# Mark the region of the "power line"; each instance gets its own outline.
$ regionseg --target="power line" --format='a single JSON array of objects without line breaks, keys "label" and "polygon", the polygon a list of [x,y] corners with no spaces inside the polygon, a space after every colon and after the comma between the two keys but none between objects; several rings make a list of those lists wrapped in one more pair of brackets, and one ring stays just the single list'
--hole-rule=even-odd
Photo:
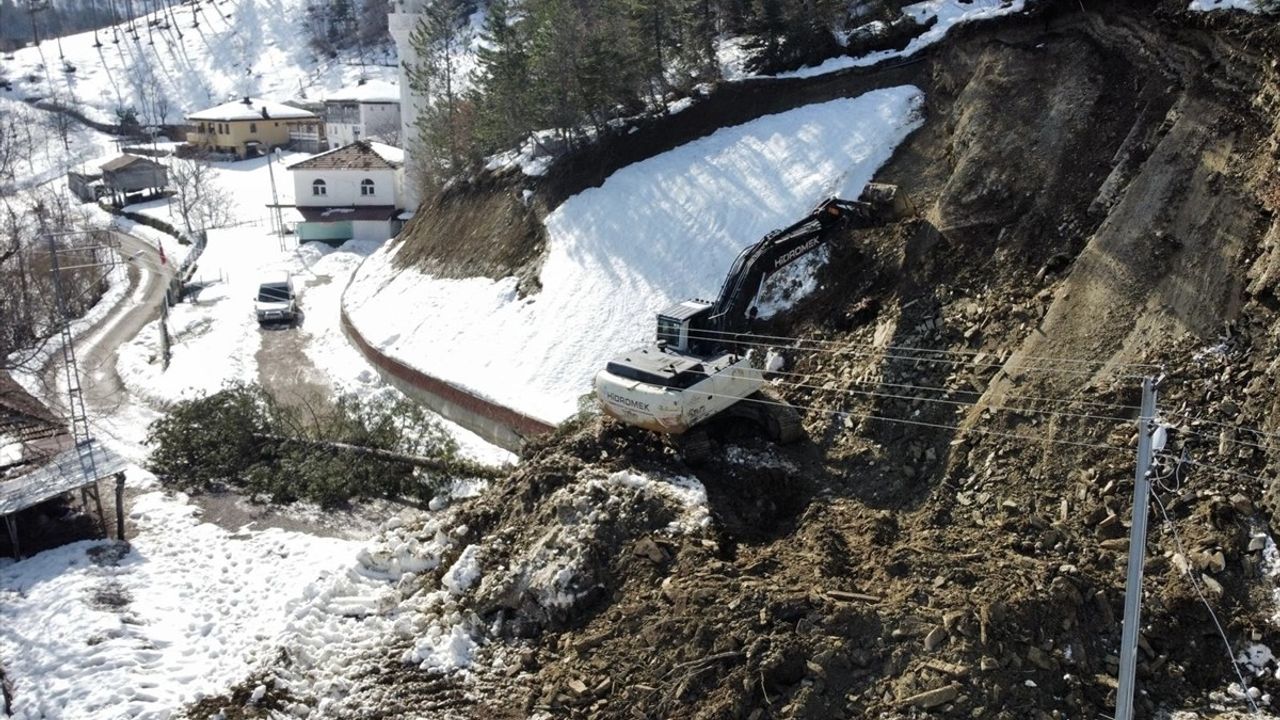
[{"label": "power line", "polygon": [[[1147,363],[1112,363],[1106,360],[1030,355],[1023,355],[1025,359],[1092,365],[1113,364],[1117,366],[1159,370],[1164,366]],[[924,352],[937,354],[974,356],[988,353],[988,351],[959,349],[950,350],[894,345],[885,345],[881,346],[870,343],[851,343],[872,348],[906,352]],[[789,342],[802,342],[843,347],[850,345],[844,341],[749,333],[746,337]],[[692,338],[697,333],[705,339],[717,339],[735,343],[742,334],[706,329],[690,329],[689,333]]]},{"label": "power line", "polygon": [[1207,463],[1202,462],[1189,458],[1180,458],[1164,452],[1161,456],[1185,463],[1192,466],[1205,468],[1206,471],[1220,473],[1231,476],[1266,484],[1270,482],[1269,478],[1262,477],[1227,469]]},{"label": "power line", "polygon": [[[870,380],[852,379],[848,381],[856,384],[877,387],[888,387],[911,390],[933,391],[947,394],[962,393],[980,397],[986,394],[986,390],[975,390],[903,383],[896,383],[880,380]],[[1083,405],[1116,410],[1137,410],[1139,406],[1077,400],[1044,396],[1024,395],[1010,395],[1004,400],[1024,400],[1034,402],[1046,402],[1061,405]],[[814,374],[789,371],[767,371],[768,375],[808,378]],[[1107,418],[1123,421],[1127,421],[1131,418]],[[835,379],[834,375],[828,374],[821,376]]]},{"label": "power line", "polygon": [[737,396],[699,390],[696,394],[717,397],[799,410],[805,410],[838,416],[855,417],[864,419],[954,431],[958,434],[973,433],[1034,442],[1048,442],[1057,444],[1113,451],[1123,451],[1117,446],[1056,439],[1045,436],[1033,436],[1007,432],[964,427],[870,414],[828,409],[814,406],[795,405],[751,397],[744,398]]},{"label": "power line", "polygon": [[[775,384],[798,388],[810,389],[822,392],[832,392],[845,395],[854,394],[870,397],[946,404],[951,406],[1018,413],[1029,413],[1115,422],[1128,422],[1130,418],[1097,415],[1065,411],[1043,410],[1026,407],[980,404],[976,401],[951,400],[943,398],[934,398],[859,390],[848,388],[828,388],[818,385],[776,380]],[[705,370],[695,370],[694,372],[710,377],[714,374]]]},{"label": "power line", "polygon": [[[847,355],[898,360],[908,363],[923,363],[978,367],[988,367],[998,369],[1007,368],[1035,372],[1056,373],[1086,377],[1095,377],[1100,371],[1089,371],[1071,368],[1047,367],[1036,365],[1024,365],[1013,361],[997,362],[980,362],[976,360],[917,357],[902,355],[883,351],[873,345],[858,344],[851,348],[838,349],[793,347],[788,349],[801,352],[820,353],[831,355]],[[746,340],[734,340],[733,344],[766,349],[778,349],[777,343],[765,343]],[[1144,376],[1131,374],[1116,374],[1115,377],[1131,379]],[[696,340],[699,336],[696,332],[690,332],[689,337]],[[701,338],[720,341],[720,338]],[[867,349],[854,349],[859,347]]]},{"label": "power line", "polygon": [[[1236,661],[1231,644],[1216,614],[1204,594],[1201,587],[1189,565],[1183,574],[1188,578],[1197,596],[1208,612],[1226,649],[1229,662],[1240,684],[1241,689],[1254,715],[1260,711],[1248,691],[1249,687],[1245,680]],[[1152,495],[1163,517],[1165,526],[1172,534],[1177,552],[1185,558],[1190,557],[1186,552],[1176,526],[1171,519],[1158,493]]]},{"label": "power line", "polygon": [[1264,438],[1280,441],[1280,434],[1274,433],[1270,433],[1240,425],[1215,421],[1197,417],[1181,411],[1170,412],[1170,416],[1179,417],[1194,422],[1251,433]]}]

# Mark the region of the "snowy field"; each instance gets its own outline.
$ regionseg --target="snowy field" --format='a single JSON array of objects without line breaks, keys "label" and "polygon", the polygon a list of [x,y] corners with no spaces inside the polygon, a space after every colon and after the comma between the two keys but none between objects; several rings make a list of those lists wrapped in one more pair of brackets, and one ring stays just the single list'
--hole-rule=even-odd
[{"label": "snowy field", "polygon": [[410,270],[399,273],[391,264],[394,247],[384,247],[364,265],[346,296],[347,311],[368,340],[402,361],[519,410],[555,422],[573,413],[592,376],[613,355],[651,339],[654,314],[671,301],[715,294],[737,252],[772,230],[795,221],[828,195],[856,196],[898,145],[920,122],[921,91],[906,86],[792,110],[731,128],[618,171],[601,186],[571,197],[547,218],[548,250],[540,275],[542,293],[518,300],[515,278],[440,280]]},{"label": "snowy field", "polygon": [[[38,46],[20,49],[4,64],[14,85],[10,98],[42,97],[77,104],[92,119],[114,123],[116,108],[133,107],[142,123],[178,123],[186,113],[246,95],[281,100],[303,96],[317,100],[362,78],[393,80],[397,73],[393,57],[383,65],[358,65],[346,58],[317,62],[301,29],[305,0],[204,0],[172,6],[177,24],[163,22],[168,13],[161,11],[138,18],[136,38],[127,31],[127,24],[99,31],[96,36],[102,47],[95,47],[95,33],[91,31],[61,38],[61,51],[74,72],[65,72],[57,41],[49,38]],[[169,28],[148,27],[152,19]]]},{"label": "snowy field", "polygon": [[23,719],[163,718],[180,705],[220,691],[247,676],[253,649],[282,631],[289,617],[287,608],[312,582],[350,566],[361,544],[276,530],[232,533],[199,521],[185,499],[154,492],[135,498],[130,511],[138,529],[130,553],[119,558],[110,544],[86,541],[45,552],[22,562],[0,567],[0,656],[14,691],[13,715]]},{"label": "snowy field", "polygon": [[11,177],[0,175],[0,196],[9,195],[53,181],[62,184],[61,177],[68,168],[86,164],[100,164],[115,157],[115,138],[77,123],[66,126],[66,144],[53,114],[27,105],[0,89],[0,118],[14,120],[17,144]]}]

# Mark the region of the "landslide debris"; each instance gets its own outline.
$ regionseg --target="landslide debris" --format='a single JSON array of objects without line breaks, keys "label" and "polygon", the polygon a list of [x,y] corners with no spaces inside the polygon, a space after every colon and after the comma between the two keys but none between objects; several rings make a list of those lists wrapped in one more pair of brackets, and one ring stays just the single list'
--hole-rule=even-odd
[{"label": "landslide debris", "polygon": [[416,639],[402,636],[366,657],[338,703],[343,717],[607,718],[1076,717],[1110,713],[1114,703],[1139,383],[1142,375],[1160,375],[1160,407],[1175,450],[1157,463],[1138,674],[1140,712],[1190,710],[1207,715],[1246,708],[1230,657],[1242,657],[1243,680],[1267,708],[1280,691],[1275,661],[1260,646],[1280,647],[1275,615],[1277,555],[1269,527],[1280,518],[1276,442],[1280,435],[1280,39],[1276,28],[1247,18],[1189,16],[1135,1],[1075,11],[1076,3],[1053,4],[1036,17],[960,31],[911,71],[928,96],[927,121],[876,179],[899,184],[918,208],[917,216],[837,243],[817,293],[760,331],[823,341],[821,352],[801,352],[778,390],[804,412],[809,442],[781,448],[719,428],[712,461],[690,468],[658,437],[597,418],[581,418],[535,446],[515,473],[447,510],[455,535],[434,565],[398,590],[403,604],[458,585],[459,564],[478,571],[450,601],[479,639],[475,658],[465,674],[431,674],[403,661]]}]

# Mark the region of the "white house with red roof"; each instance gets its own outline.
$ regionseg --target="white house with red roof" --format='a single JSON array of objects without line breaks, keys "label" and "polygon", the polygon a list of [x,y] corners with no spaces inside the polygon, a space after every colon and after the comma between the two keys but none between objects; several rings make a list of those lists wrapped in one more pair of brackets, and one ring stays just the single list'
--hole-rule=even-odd
[{"label": "white house with red roof", "polygon": [[400,217],[404,210],[404,150],[376,142],[362,140],[311,157],[288,166],[294,180],[296,211],[296,232],[300,241],[322,241],[336,244],[350,240],[386,240],[397,234],[402,224]]}]

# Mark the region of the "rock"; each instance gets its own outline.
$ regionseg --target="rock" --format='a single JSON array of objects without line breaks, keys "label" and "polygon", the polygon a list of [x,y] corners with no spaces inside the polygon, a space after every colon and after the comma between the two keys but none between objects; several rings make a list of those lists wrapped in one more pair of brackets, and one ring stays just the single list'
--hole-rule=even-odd
[{"label": "rock", "polygon": [[566,683],[567,688],[576,696],[580,697],[586,695],[589,689],[585,683],[578,679],[572,679]]},{"label": "rock", "polygon": [[1129,546],[1129,540],[1126,538],[1112,539],[1104,540],[1099,543],[1100,548],[1107,551],[1123,552],[1127,553]]},{"label": "rock", "polygon": [[958,697],[960,686],[956,684],[952,684],[943,687],[919,693],[904,699],[903,704],[925,709],[935,707],[953,701]]},{"label": "rock", "polygon": [[1189,574],[1192,566],[1186,556],[1181,553],[1175,553],[1172,557],[1172,562],[1178,570],[1180,574]]},{"label": "rock", "polygon": [[942,626],[936,626],[924,637],[924,646],[927,652],[932,652],[938,648],[947,637],[947,632]]},{"label": "rock", "polygon": [[1042,670],[1052,670],[1054,666],[1054,662],[1047,652],[1036,646],[1031,646],[1027,652],[1027,660]]},{"label": "rock", "polygon": [[667,553],[650,538],[644,537],[637,541],[633,548],[633,554],[639,557],[643,557],[655,564],[659,564],[667,560]]},{"label": "rock", "polygon": [[1242,515],[1252,515],[1254,512],[1254,507],[1251,501],[1245,496],[1241,494],[1231,495],[1230,502],[1233,508]]},{"label": "rock", "polygon": [[1208,591],[1215,595],[1223,595],[1224,590],[1221,584],[1213,578],[1207,575],[1202,575],[1201,580]]},{"label": "rock", "polygon": [[996,670],[1000,668],[1000,664],[996,659],[989,657],[983,657],[980,659],[979,666],[980,670],[987,672]]},{"label": "rock", "polygon": [[1266,541],[1266,537],[1262,535],[1251,537],[1248,547],[1248,552],[1258,552],[1265,549]]},{"label": "rock", "polygon": [[968,676],[970,672],[969,666],[952,663],[934,659],[930,659],[923,663],[924,667],[953,677],[960,678]]}]

